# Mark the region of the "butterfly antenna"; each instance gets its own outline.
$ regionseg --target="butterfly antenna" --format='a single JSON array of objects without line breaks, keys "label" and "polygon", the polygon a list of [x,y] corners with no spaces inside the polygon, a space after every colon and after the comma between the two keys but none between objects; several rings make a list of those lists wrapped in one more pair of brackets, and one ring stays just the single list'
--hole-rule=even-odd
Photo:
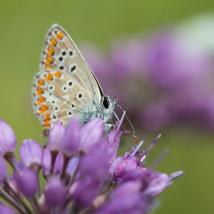
[{"label": "butterfly antenna", "polygon": [[[125,117],[128,122],[130,127],[132,131],[133,136],[136,140],[138,143],[139,141],[136,135],[136,132],[132,123],[127,114],[126,113]],[[117,103],[116,105],[120,108],[119,109],[123,111],[124,112],[125,111],[120,104]],[[117,118],[118,118],[117,114],[116,117]]]}]

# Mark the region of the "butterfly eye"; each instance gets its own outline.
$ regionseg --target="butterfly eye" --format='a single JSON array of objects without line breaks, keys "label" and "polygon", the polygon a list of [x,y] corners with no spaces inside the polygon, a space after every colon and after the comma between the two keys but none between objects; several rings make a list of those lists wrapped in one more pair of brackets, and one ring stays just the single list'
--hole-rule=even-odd
[{"label": "butterfly eye", "polygon": [[105,109],[108,109],[110,105],[110,101],[108,97],[104,97],[103,100],[103,105]]}]

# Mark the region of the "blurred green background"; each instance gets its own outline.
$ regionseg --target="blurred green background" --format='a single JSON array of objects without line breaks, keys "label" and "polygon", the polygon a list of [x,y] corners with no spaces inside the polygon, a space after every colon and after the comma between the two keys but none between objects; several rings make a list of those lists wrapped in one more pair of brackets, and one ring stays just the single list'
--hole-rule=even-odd
[{"label": "blurred green background", "polygon": [[[63,26],[72,36],[77,43],[88,42],[94,43],[103,48],[108,46],[112,40],[127,34],[131,36],[156,30],[163,26],[170,24],[178,23],[192,16],[206,12],[214,12],[214,1],[208,0],[199,1],[191,0],[162,0],[156,1],[142,0],[110,0],[106,1],[96,0],[85,1],[81,0],[58,0],[38,1],[25,0],[3,1],[1,0],[0,5],[0,71],[0,96],[1,100],[0,109],[0,117],[8,122],[14,129],[20,142],[25,138],[32,138],[42,142],[41,132],[42,128],[33,114],[31,108],[31,90],[32,78],[38,70],[38,66],[40,55],[44,40],[44,36],[50,25],[57,22]],[[161,195],[161,203],[159,209],[155,212],[158,214],[210,214],[214,213],[214,169],[211,167],[214,162],[214,134],[180,128],[171,130],[163,130],[163,136],[160,141],[159,148],[153,152],[154,157],[162,148],[168,147],[170,152],[166,159],[160,164],[159,169],[170,173],[181,168],[186,174],[170,188],[166,192]]]}]

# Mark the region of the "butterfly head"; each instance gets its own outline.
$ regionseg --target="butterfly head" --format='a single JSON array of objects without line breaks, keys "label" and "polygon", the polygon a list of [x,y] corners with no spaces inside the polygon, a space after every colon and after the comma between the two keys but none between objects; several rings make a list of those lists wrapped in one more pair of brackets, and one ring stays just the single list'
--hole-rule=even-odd
[{"label": "butterfly head", "polygon": [[103,120],[106,122],[111,118],[114,111],[116,101],[110,97],[108,96],[103,96],[101,105],[102,107],[103,116]]},{"label": "butterfly head", "polygon": [[115,100],[107,96],[103,96],[100,102],[99,103],[97,99],[92,100],[94,101],[88,105],[84,107],[80,114],[80,120],[83,124],[84,123],[94,118],[100,118],[106,123],[111,119],[114,111],[115,104]]}]

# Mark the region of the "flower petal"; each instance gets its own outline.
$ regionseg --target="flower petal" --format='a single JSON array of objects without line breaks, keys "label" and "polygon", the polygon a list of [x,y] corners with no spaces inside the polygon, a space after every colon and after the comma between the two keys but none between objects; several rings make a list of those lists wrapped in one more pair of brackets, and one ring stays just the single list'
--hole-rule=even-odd
[{"label": "flower petal", "polygon": [[59,151],[61,150],[61,146],[63,137],[65,130],[64,126],[60,123],[55,123],[50,131],[49,137],[48,140],[47,148],[48,148],[52,151]]},{"label": "flower petal", "polygon": [[28,139],[23,142],[20,149],[20,154],[22,161],[26,167],[28,167],[35,166],[35,165],[39,166],[41,165],[42,155],[42,149],[40,145],[34,141],[30,139]]},{"label": "flower petal", "polygon": [[29,169],[24,168],[24,169],[19,170],[15,172],[15,179],[17,186],[21,193],[25,195],[26,197],[33,198],[37,192],[38,190],[38,178],[37,174],[33,171]]},{"label": "flower petal", "polygon": [[16,137],[14,132],[10,126],[5,122],[1,120],[0,121],[0,154],[4,155],[9,152],[14,152],[16,147]]},{"label": "flower petal", "polygon": [[5,160],[1,157],[0,158],[0,183],[1,183],[5,180],[7,176],[7,172]]},{"label": "flower petal", "polygon": [[81,136],[80,145],[80,149],[86,152],[95,144],[100,140],[103,135],[104,129],[104,124],[102,120],[98,118],[95,118],[85,124],[81,129]]},{"label": "flower petal", "polygon": [[46,148],[47,149],[44,149],[42,156],[42,166],[43,174],[46,176],[50,175],[52,163],[52,158],[50,150]]},{"label": "flower petal", "polygon": [[61,175],[62,171],[63,173],[64,165],[64,160],[65,162],[64,157],[62,153],[58,153],[55,160],[53,171],[55,175]]},{"label": "flower petal", "polygon": [[15,214],[15,213],[12,209],[0,202],[0,213],[3,214]]},{"label": "flower petal", "polygon": [[76,152],[77,151],[79,147],[80,137],[80,121],[76,118],[72,118],[67,128],[66,129],[61,143],[62,143],[61,147],[63,152],[67,155],[69,156]]},{"label": "flower petal", "polygon": [[68,163],[66,170],[66,171],[69,176],[73,176],[76,170],[79,163],[79,160],[80,158],[76,156],[72,158],[71,158]]},{"label": "flower petal", "polygon": [[48,179],[48,184],[46,185],[44,195],[45,193],[45,201],[49,207],[57,207],[64,204],[66,199],[66,189],[62,181],[55,177]]}]

